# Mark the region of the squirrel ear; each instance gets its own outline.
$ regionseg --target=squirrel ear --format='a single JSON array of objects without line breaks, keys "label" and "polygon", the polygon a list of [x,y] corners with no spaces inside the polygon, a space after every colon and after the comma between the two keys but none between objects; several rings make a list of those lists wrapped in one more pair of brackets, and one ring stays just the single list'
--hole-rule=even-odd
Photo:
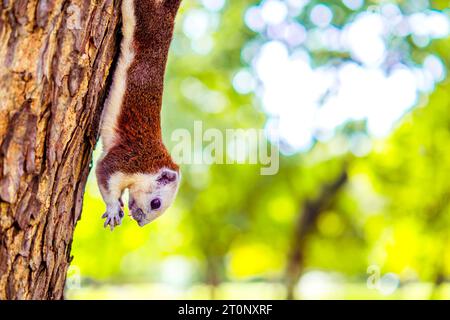
[{"label": "squirrel ear", "polygon": [[168,169],[163,169],[161,173],[157,179],[158,184],[163,185],[165,185],[173,182],[177,180],[178,178],[178,173],[175,171]]}]

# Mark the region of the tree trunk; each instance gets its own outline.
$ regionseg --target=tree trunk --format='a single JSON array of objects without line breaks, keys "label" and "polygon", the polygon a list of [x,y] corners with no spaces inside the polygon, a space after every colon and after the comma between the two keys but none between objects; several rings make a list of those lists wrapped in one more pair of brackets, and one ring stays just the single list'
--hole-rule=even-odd
[{"label": "tree trunk", "polygon": [[67,269],[71,260],[70,252],[74,227],[80,217],[84,190],[90,167],[92,152],[98,137],[98,128],[110,67],[118,48],[116,36],[120,10],[120,0],[1,0],[0,5],[0,226],[0,299],[62,299]]},{"label": "tree trunk", "polygon": [[217,290],[221,282],[221,276],[223,265],[222,258],[213,254],[207,256],[206,263],[206,282],[209,286],[210,292],[209,298],[214,301],[217,297]]},{"label": "tree trunk", "polygon": [[287,290],[287,299],[294,299],[294,292],[295,286],[303,270],[304,255],[304,251],[308,236],[313,229],[321,213],[329,208],[332,201],[348,180],[348,175],[346,166],[339,176],[330,184],[324,186],[317,198],[312,201],[307,201],[304,206],[299,215],[297,224],[294,231],[293,239],[291,249],[289,253],[285,276],[285,282]]}]

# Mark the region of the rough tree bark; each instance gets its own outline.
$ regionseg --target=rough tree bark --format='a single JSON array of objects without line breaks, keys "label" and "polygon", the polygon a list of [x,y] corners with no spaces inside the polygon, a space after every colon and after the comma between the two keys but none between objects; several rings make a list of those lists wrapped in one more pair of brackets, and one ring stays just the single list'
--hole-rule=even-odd
[{"label": "rough tree bark", "polygon": [[320,214],[329,208],[334,198],[346,183],[348,179],[348,175],[346,165],[343,170],[337,178],[331,183],[323,187],[317,198],[311,201],[306,201],[298,217],[298,221],[295,228],[290,252],[289,253],[285,276],[285,282],[287,290],[287,299],[294,299],[294,292],[295,286],[303,270],[304,251],[308,236],[315,226]]},{"label": "rough tree bark", "polygon": [[121,0],[1,0],[0,5],[0,235],[0,299],[62,299],[67,269],[71,260],[70,251],[74,227],[80,216],[85,185],[90,167],[92,151],[97,140],[99,120],[109,73],[117,48],[117,34]]}]

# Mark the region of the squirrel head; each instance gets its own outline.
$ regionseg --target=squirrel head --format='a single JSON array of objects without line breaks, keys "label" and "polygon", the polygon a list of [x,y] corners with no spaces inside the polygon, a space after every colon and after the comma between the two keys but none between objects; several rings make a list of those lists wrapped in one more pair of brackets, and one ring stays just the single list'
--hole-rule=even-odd
[{"label": "squirrel head", "polygon": [[131,215],[141,227],[151,222],[163,214],[166,210],[173,202],[176,196],[181,179],[180,172],[167,168],[163,168],[153,174],[138,174],[135,179],[134,183],[129,187],[129,201],[128,205],[130,210]]}]

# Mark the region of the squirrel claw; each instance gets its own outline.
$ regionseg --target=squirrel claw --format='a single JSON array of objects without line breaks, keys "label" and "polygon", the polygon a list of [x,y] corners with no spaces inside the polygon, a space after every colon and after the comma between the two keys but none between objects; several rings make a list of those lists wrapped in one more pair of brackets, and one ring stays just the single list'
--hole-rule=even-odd
[{"label": "squirrel claw", "polygon": [[124,217],[124,213],[121,207],[119,207],[118,210],[111,211],[109,208],[102,216],[102,218],[106,219],[104,223],[104,224],[105,229],[109,224],[109,226],[112,232],[113,231],[115,227],[120,225],[123,217]]}]

